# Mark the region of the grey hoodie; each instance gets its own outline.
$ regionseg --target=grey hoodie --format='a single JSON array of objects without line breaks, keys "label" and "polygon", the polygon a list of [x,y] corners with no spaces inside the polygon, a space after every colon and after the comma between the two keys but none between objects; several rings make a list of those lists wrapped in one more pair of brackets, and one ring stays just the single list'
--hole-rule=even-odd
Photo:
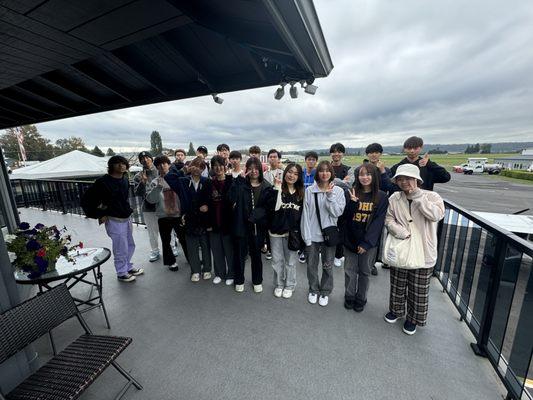
[{"label": "grey hoodie", "polygon": [[339,186],[334,186],[331,192],[326,193],[319,189],[317,182],[315,182],[306,189],[306,193],[304,199],[304,206],[301,221],[301,234],[306,246],[310,246],[312,242],[323,242],[324,240],[316,214],[315,205],[314,193],[318,193],[318,202],[320,210],[322,227],[337,226],[338,217],[342,215],[346,204],[344,192]]}]

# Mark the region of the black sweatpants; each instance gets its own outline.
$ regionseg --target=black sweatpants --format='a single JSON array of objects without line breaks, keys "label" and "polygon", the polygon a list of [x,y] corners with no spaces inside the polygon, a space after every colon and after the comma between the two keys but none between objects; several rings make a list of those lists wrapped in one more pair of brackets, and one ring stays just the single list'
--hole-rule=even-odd
[{"label": "black sweatpants", "polygon": [[188,253],[185,238],[185,229],[181,224],[181,217],[166,217],[158,219],[159,231],[162,243],[163,257],[163,263],[168,266],[172,265],[177,261],[173,253],[171,245],[171,232],[174,230],[182,248],[186,259],[188,262]]},{"label": "black sweatpants", "polygon": [[250,231],[246,237],[234,237],[234,245],[235,285],[243,285],[245,281],[244,275],[246,255],[249,254],[251,259],[252,279],[252,284],[257,285],[262,284],[263,276],[263,270],[261,254],[261,249],[264,243],[264,232],[259,232],[255,237]]}]

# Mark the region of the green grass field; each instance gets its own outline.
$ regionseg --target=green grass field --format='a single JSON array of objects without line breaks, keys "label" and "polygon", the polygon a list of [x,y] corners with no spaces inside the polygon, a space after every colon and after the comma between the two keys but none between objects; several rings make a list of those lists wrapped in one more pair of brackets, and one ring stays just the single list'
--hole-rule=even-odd
[{"label": "green grass field", "polygon": [[[460,165],[467,162],[468,157],[485,157],[485,155],[478,155],[456,154],[451,155],[445,154],[437,154],[429,156],[431,160],[451,171],[452,167],[456,165]],[[391,167],[405,157],[401,155],[386,155],[381,159],[387,167]],[[343,159],[343,163],[350,166],[360,165],[365,157],[363,156],[345,156]],[[493,163],[495,155],[497,158],[504,157],[509,157],[516,154],[486,154],[489,163]],[[321,160],[325,159],[329,160],[331,157],[324,156],[319,158]]]}]

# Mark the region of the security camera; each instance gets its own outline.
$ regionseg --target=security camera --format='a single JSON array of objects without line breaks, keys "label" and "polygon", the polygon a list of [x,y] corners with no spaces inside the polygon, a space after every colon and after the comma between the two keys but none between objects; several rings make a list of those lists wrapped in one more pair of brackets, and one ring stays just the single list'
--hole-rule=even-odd
[{"label": "security camera", "polygon": [[291,82],[290,94],[291,98],[297,98],[298,96],[297,88],[294,84],[294,82]]},{"label": "security camera", "polygon": [[276,92],[275,93],[274,97],[276,100],[280,100],[284,95],[285,93],[284,88],[284,84],[282,84],[281,87],[277,88]]},{"label": "security camera", "polygon": [[311,84],[307,84],[305,87],[305,93],[307,93],[313,95],[315,94],[318,87],[314,85]]},{"label": "security camera", "polygon": [[220,97],[216,94],[212,94],[213,100],[218,104],[222,104],[224,100],[224,99]]}]

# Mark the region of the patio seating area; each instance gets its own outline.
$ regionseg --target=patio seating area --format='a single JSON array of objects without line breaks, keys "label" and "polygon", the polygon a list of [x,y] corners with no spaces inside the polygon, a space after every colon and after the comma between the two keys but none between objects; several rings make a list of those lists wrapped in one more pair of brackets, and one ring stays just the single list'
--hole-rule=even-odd
[{"label": "patio seating area", "polygon": [[[270,262],[264,259],[264,293],[254,294],[248,281],[244,293],[239,294],[224,284],[216,286],[210,281],[190,283],[188,266],[180,253],[180,271],[171,273],[160,262],[148,263],[148,236],[143,225],[133,227],[137,248],[133,259],[136,266],[145,268],[146,273],[133,283],[123,283],[116,280],[111,259],[103,265],[103,291],[112,329],[108,330],[101,310],[96,309],[83,315],[94,333],[133,337],[133,343],[121,357],[122,362],[144,387],[143,391],[129,390],[124,399],[290,399],[361,399],[501,399],[506,393],[488,360],[475,356],[469,345],[474,338],[437,280],[433,278],[430,296],[429,323],[412,337],[403,334],[400,323],[389,325],[382,319],[388,304],[389,272],[380,268],[378,276],[372,277],[368,304],[363,313],[344,310],[343,304],[344,280],[342,267],[335,270],[335,288],[326,308],[307,303],[307,281],[304,265],[298,264],[297,289],[290,300],[274,298]],[[78,216],[20,208],[22,222],[66,225],[75,241],[82,240],[87,247],[111,246],[105,230],[94,221]],[[117,371],[107,370],[81,399],[112,399],[116,395],[113,391],[120,376]],[[59,350],[81,333],[75,322],[68,321],[53,332]],[[51,355],[51,348],[45,336],[34,346],[39,354],[38,362],[45,362]]]}]

